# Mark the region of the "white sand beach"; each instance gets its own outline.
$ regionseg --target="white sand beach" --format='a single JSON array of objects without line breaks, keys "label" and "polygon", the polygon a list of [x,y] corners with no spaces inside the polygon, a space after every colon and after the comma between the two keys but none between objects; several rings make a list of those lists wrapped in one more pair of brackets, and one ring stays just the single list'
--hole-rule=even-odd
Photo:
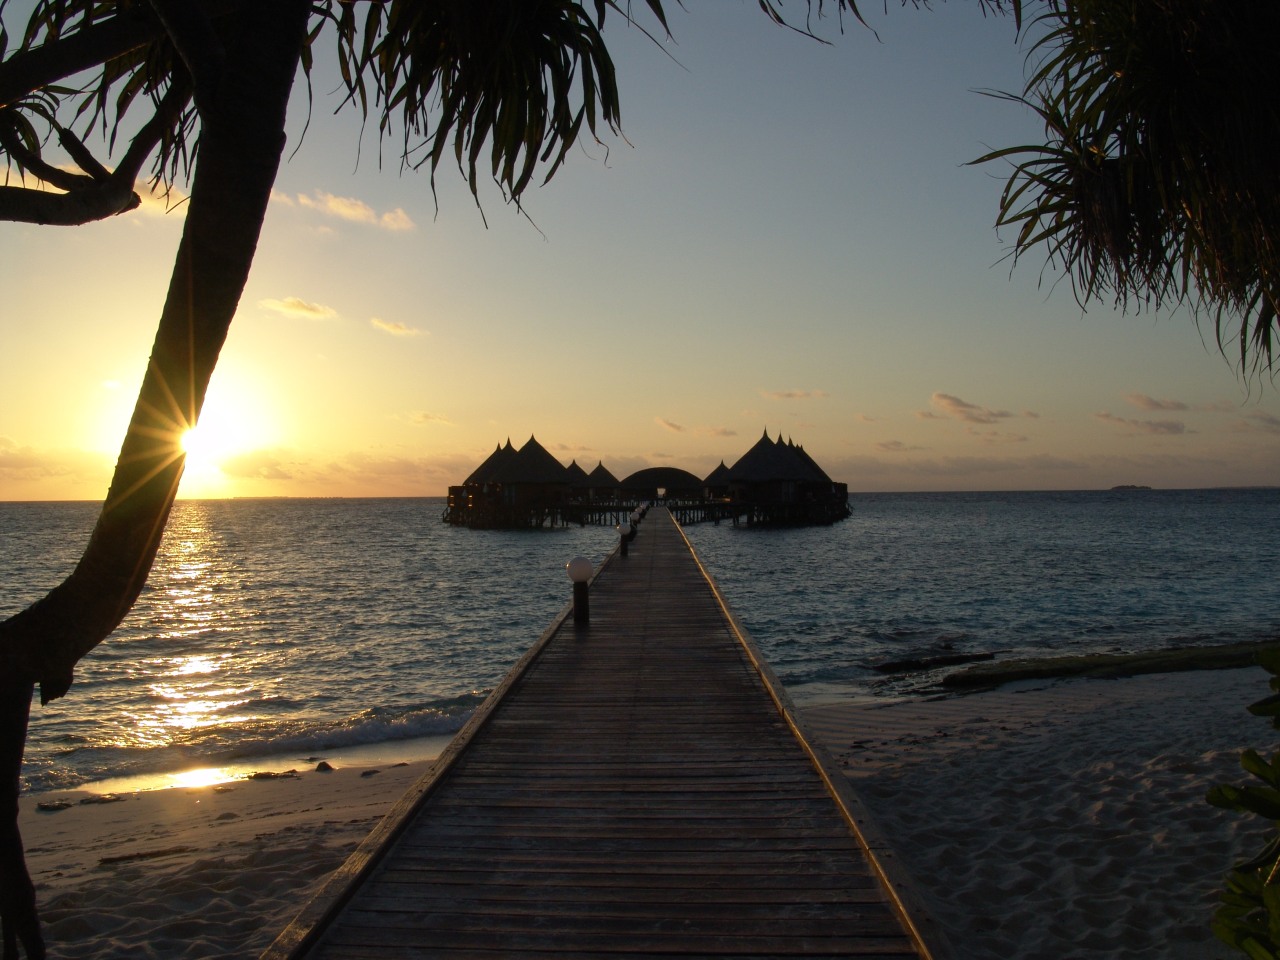
[{"label": "white sand beach", "polygon": [[[339,866],[390,807],[427,768],[425,763],[400,766],[352,767],[321,773],[300,765],[297,776],[238,781],[216,787],[178,788],[112,795],[124,798],[113,803],[79,803],[89,795],[60,793],[24,798],[21,823],[30,871],[37,886],[50,958],[255,958],[288,923],[326,875]],[[73,805],[57,812],[41,812],[37,804],[65,798]]]},{"label": "white sand beach", "polygon": [[1268,675],[1258,668],[1157,674],[1127,679],[1038,681],[971,696],[882,707],[832,705],[808,710],[805,717],[847,773],[898,857],[916,881],[917,891],[963,960],[1210,960],[1240,956],[1215,940],[1209,926],[1224,876],[1235,861],[1261,850],[1267,825],[1259,818],[1216,809],[1203,800],[1209,785],[1251,780],[1238,766],[1239,753],[1250,746],[1268,755],[1277,748],[1276,730],[1245,708],[1268,694]]},{"label": "white sand beach", "polygon": [[[1202,798],[1210,783],[1245,780],[1236,758],[1246,746],[1269,751],[1277,739],[1269,724],[1245,713],[1245,706],[1266,694],[1266,674],[1256,669],[1154,675],[1126,680],[1045,682],[941,701],[908,701],[892,705],[834,704],[806,708],[805,718],[846,770],[905,866],[913,873],[923,900],[964,960],[1121,960],[1210,960],[1231,955],[1214,941],[1208,923],[1222,878],[1232,862],[1260,845],[1260,823],[1208,806]],[[51,958],[254,958],[426,767],[419,763],[318,772],[300,766],[296,777],[128,794],[113,804],[79,804],[84,795],[59,794],[24,797],[22,825],[31,871],[38,886]],[[41,812],[36,804],[63,796],[74,802],[62,811]]]}]

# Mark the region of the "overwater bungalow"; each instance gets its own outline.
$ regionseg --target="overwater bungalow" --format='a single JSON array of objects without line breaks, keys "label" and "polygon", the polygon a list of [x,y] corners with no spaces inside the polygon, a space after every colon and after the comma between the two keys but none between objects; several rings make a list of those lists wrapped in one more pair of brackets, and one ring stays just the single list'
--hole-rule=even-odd
[{"label": "overwater bungalow", "polygon": [[703,483],[705,496],[710,499],[725,500],[729,499],[730,493],[730,473],[729,469],[722,460],[716,469],[704,479]]},{"label": "overwater bungalow", "polygon": [[707,478],[707,490],[727,488],[728,501],[750,506],[746,522],[780,524],[824,524],[843,519],[849,515],[847,484],[834,482],[803,448],[789,440],[784,442],[781,433],[774,442],[766,432],[733,466],[722,471],[723,464]]},{"label": "overwater bungalow", "polygon": [[596,501],[613,501],[618,499],[620,495],[620,484],[617,478],[599,461],[597,466],[588,476],[587,498]]},{"label": "overwater bungalow", "polygon": [[508,439],[505,447],[500,446],[459,486],[450,487],[445,517],[448,522],[483,528],[513,528],[555,525],[560,519],[562,506],[572,499],[573,474],[532,437],[517,451]]},{"label": "overwater bungalow", "polygon": [[590,478],[586,471],[574,459],[566,469],[570,483],[571,495],[575,497],[582,496],[590,485]]},{"label": "overwater bungalow", "polygon": [[827,524],[848,516],[847,485],[833,482],[803,447],[781,437],[773,441],[767,433],[730,467],[723,462],[705,478],[676,467],[645,467],[620,481],[600,463],[589,474],[574,461],[566,468],[533,437],[518,450],[509,442],[498,446],[461,485],[450,487],[444,518],[449,523],[486,528],[518,528],[582,524],[617,524],[639,504],[660,500],[670,504],[681,522],[718,521],[753,524]]}]

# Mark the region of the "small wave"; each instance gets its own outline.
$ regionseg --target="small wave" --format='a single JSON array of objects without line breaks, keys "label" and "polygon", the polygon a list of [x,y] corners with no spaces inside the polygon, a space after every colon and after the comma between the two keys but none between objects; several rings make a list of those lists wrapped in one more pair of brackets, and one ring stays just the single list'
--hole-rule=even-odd
[{"label": "small wave", "polygon": [[97,745],[57,750],[43,757],[29,757],[23,771],[24,791],[31,792],[75,788],[85,783],[120,778],[151,775],[203,765],[243,764],[257,758],[290,754],[307,755],[364,746],[434,737],[449,737],[461,729],[487,695],[479,691],[407,707],[375,706],[336,722],[321,725],[294,719],[273,720],[259,719],[250,723],[209,729],[189,740],[158,747]]},{"label": "small wave", "polygon": [[264,731],[263,736],[242,738],[229,753],[229,759],[242,760],[254,756],[294,752],[312,753],[380,743],[454,734],[466,723],[482,698],[473,698],[469,704],[455,703],[446,710],[437,705],[407,710],[377,707],[368,709],[331,726],[298,730],[285,733]]}]

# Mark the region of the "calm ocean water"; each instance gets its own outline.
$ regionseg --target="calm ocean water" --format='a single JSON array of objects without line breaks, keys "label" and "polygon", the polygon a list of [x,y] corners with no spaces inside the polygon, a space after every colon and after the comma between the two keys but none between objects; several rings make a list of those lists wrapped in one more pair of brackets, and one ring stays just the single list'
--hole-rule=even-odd
[{"label": "calm ocean water", "polygon": [[[188,501],[177,505],[149,586],[120,630],[82,662],[69,697],[33,712],[24,777],[28,790],[64,789],[117,777],[155,777],[190,769],[275,769],[313,757],[423,755],[454,732],[570,597],[563,563],[579,552],[598,564],[615,544],[612,530],[592,527],[536,532],[469,531],[442,524],[439,499]],[[739,615],[795,697],[899,695],[906,687],[869,669],[879,661],[949,652],[1059,653],[1212,644],[1280,636],[1280,595],[1274,573],[1280,559],[1280,490],[853,495],[853,517],[833,527],[773,530],[697,525],[688,535]],[[99,508],[87,503],[0,503],[0,616],[16,611],[57,583],[74,565]]]}]

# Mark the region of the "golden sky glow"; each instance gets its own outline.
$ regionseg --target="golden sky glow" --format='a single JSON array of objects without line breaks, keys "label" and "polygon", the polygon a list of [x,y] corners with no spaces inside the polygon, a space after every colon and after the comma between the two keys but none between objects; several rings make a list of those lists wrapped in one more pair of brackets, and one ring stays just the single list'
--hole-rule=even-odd
[{"label": "golden sky glow", "polygon": [[[671,59],[634,30],[613,30],[627,140],[575,149],[552,183],[527,195],[524,218],[491,190],[482,191],[483,219],[452,169],[440,170],[436,201],[425,175],[402,173],[353,117],[299,100],[257,260],[212,384],[181,492],[186,497],[441,495],[501,443],[536,438],[561,459],[622,474],[667,463],[702,474],[743,454],[764,429],[794,438],[852,490],[1019,489],[1271,484],[1280,473],[1280,408],[1273,384],[1247,386],[1186,315],[1122,317],[1100,306],[1083,313],[1054,274],[1027,260],[1010,276],[1006,240],[992,231],[1001,171],[965,166],[990,147],[1029,141],[1040,133],[1033,117],[976,89],[1021,89],[1023,57],[1010,22],[982,17],[972,4],[868,12],[879,38],[853,23],[825,25],[826,46],[773,26],[749,3],[673,10]],[[102,498],[150,349],[184,213],[151,202],[126,216],[76,229],[0,224],[8,372],[0,381],[0,499]]]}]

